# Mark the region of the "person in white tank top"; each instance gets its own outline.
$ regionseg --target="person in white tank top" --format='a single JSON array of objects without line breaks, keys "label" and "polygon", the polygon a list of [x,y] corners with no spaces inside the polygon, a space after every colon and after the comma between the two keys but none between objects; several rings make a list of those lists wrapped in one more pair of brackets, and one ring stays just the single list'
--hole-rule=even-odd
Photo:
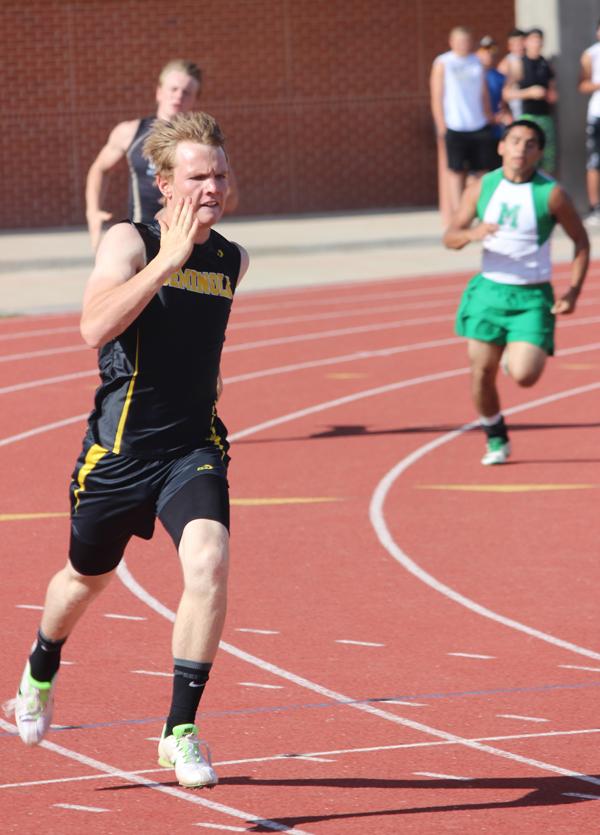
[{"label": "person in white tank top", "polygon": [[[526,120],[519,120],[509,125],[498,148],[502,161],[502,167],[485,175],[465,189],[459,210],[444,236],[445,247],[458,250],[473,242],[481,242],[483,247],[482,268],[465,289],[457,314],[456,332],[468,339],[468,354],[471,366],[471,390],[474,403],[487,437],[486,452],[480,462],[485,465],[506,463],[511,451],[507,430],[502,414],[496,379],[500,363],[519,386],[530,387],[540,378],[548,356],[553,354],[555,316],[571,313],[575,308],[588,268],[590,247],[588,236],[570,198],[555,180],[536,170],[543,155],[545,136],[538,124]],[[556,222],[561,225],[575,245],[568,288],[556,300],[552,289],[549,239]],[[476,216],[480,222],[471,226]]]},{"label": "person in white tank top", "polygon": [[440,190],[447,189],[449,215],[446,220],[456,211],[469,173],[479,176],[495,165],[495,143],[492,133],[493,118],[483,65],[472,51],[472,36],[469,29],[459,26],[450,31],[449,42],[450,50],[436,57],[433,63],[430,77],[431,107],[438,140],[438,152],[443,163],[440,167]]},{"label": "person in white tank top", "polygon": [[587,161],[586,166],[586,181],[588,198],[591,212],[587,220],[591,225],[600,225],[600,19],[596,31],[597,42],[585,50],[581,56],[579,91],[590,96],[587,109],[586,140]]}]

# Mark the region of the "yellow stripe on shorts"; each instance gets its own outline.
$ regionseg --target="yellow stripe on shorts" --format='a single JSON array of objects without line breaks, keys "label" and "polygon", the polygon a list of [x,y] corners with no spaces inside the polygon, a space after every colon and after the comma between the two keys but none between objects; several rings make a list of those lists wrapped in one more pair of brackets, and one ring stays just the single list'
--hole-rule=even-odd
[{"label": "yellow stripe on shorts", "polygon": [[108,450],[97,444],[93,444],[87,451],[84,462],[77,475],[77,480],[79,487],[75,489],[74,494],[75,501],[74,510],[77,510],[80,499],[80,493],[85,490],[85,482],[87,477],[96,466],[101,459],[108,453]]}]

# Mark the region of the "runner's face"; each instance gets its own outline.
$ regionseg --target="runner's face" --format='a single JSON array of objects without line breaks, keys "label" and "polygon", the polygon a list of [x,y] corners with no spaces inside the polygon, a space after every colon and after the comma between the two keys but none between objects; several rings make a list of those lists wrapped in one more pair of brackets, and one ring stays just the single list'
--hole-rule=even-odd
[{"label": "runner's face", "polygon": [[169,119],[181,112],[188,112],[195,106],[199,87],[198,81],[181,71],[174,70],[166,74],[156,93],[156,99],[158,106],[158,114],[160,118]]},{"label": "runner's face", "polygon": [[543,154],[538,144],[538,140],[534,130],[523,126],[518,126],[509,131],[508,135],[499,145],[499,153],[502,158],[504,171],[509,179],[514,177],[525,178],[531,176],[537,167]]},{"label": "runner's face", "polygon": [[225,151],[221,148],[186,141],[179,143],[176,151],[175,164],[172,178],[167,185],[166,195],[169,203],[173,205],[182,197],[190,197],[201,227],[210,227],[219,220],[223,212],[228,184],[228,165]]}]

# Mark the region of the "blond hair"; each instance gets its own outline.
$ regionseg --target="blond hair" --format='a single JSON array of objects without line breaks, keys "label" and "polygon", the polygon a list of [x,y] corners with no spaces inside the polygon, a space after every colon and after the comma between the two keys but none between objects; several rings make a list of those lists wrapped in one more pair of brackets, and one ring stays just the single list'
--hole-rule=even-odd
[{"label": "blond hair", "polygon": [[186,113],[179,113],[169,121],[156,119],[152,128],[143,145],[143,155],[152,162],[157,175],[169,178],[172,174],[175,163],[175,155],[178,144],[185,141],[216,147],[224,148],[225,137],[213,116],[201,111]]},{"label": "blond hair", "polygon": [[158,77],[158,82],[159,86],[163,84],[167,74],[174,71],[181,72],[198,82],[199,87],[202,81],[202,72],[199,66],[194,62],[181,58],[179,59],[173,59],[163,66]]}]

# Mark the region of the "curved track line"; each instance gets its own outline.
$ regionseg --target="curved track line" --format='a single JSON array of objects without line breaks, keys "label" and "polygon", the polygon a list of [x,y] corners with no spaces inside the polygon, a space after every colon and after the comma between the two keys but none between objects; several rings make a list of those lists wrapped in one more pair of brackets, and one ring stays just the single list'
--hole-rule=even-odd
[{"label": "curved track line", "polygon": [[[566,650],[595,659],[600,660],[600,653],[579,646],[548,634],[497,613],[461,594],[438,580],[422,568],[399,547],[392,536],[386,523],[383,509],[386,497],[397,478],[416,462],[430,452],[451,441],[478,425],[478,421],[473,421],[418,448],[395,465],[378,484],[372,496],[369,511],[369,516],[378,538],[385,549],[408,571],[427,585],[457,603],[482,616]],[[527,402],[504,410],[504,414],[514,414],[563,399],[599,389],[600,383],[592,383]]]},{"label": "curved track line", "polygon": [[[43,739],[39,746],[59,755],[73,760],[115,778],[123,779],[176,798],[202,806],[236,819],[241,819],[256,826],[260,826],[274,831],[287,832],[291,835],[311,835],[305,831],[291,828],[268,819],[259,818],[255,815],[201,797],[197,794],[161,784],[143,777],[137,773],[122,770],[103,762]],[[0,718],[0,727],[12,734],[16,734],[16,727]]]},{"label": "curved track line", "polygon": [[[600,779],[538,760],[526,757],[473,740],[450,733],[375,707],[368,703],[357,701],[246,652],[222,640],[219,645],[222,650],[235,657],[272,674],[341,704],[391,722],[449,742],[546,771],[600,786]],[[174,622],[175,614],[137,582],[127,567],[123,559],[117,569],[117,574],[128,590],[142,602],[170,622]]]}]

